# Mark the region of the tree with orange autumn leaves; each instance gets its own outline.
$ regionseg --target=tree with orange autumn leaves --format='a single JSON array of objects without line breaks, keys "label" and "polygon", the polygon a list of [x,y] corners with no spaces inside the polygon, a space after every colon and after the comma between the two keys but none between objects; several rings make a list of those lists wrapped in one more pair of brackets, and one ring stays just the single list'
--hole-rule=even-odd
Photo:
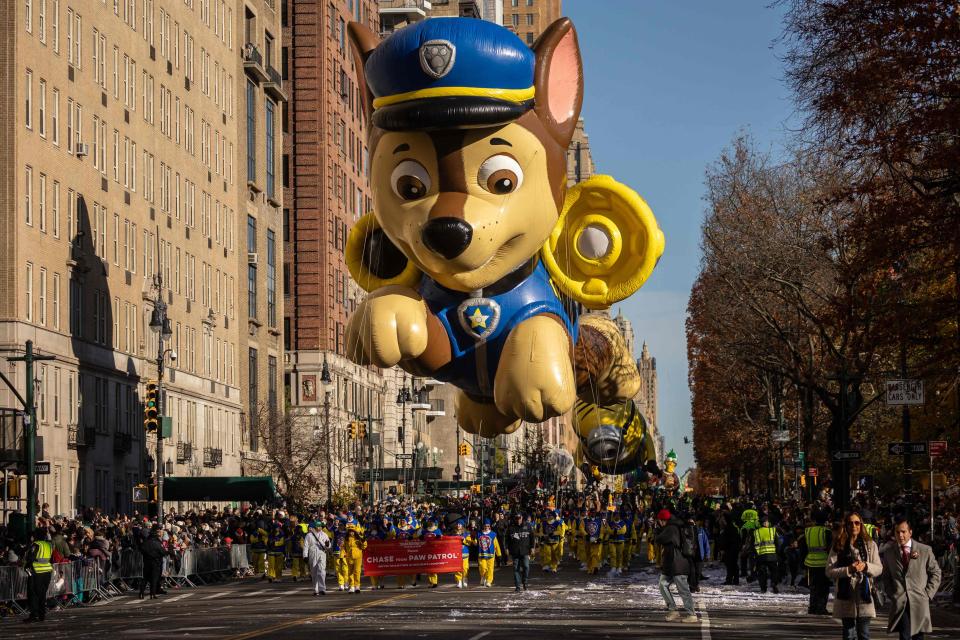
[{"label": "tree with orange autumn leaves", "polygon": [[[884,406],[884,382],[905,367],[908,377],[925,380],[927,405],[913,412],[913,439],[947,438],[958,449],[960,345],[960,175],[960,73],[960,23],[957,3],[883,0],[789,0],[786,31],[788,78],[807,120],[786,158],[775,162],[740,137],[707,172],[708,212],[703,228],[703,265],[690,299],[687,329],[696,456],[705,473],[769,474],[770,422],[780,412],[808,455],[823,462],[830,451],[862,442],[865,468],[894,470],[898,460],[887,457],[885,442],[900,439],[900,412]],[[837,484],[843,468],[837,464],[830,475]]]}]

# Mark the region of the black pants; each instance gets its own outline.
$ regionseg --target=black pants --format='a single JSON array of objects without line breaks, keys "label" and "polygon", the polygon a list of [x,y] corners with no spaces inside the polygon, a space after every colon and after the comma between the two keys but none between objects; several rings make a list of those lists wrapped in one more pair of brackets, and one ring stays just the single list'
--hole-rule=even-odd
[{"label": "black pants", "polygon": [[775,555],[761,556],[757,558],[756,565],[756,570],[761,592],[766,592],[768,587],[768,582],[774,589],[778,589],[779,581],[779,568],[778,561]]},{"label": "black pants", "polygon": [[690,573],[688,575],[688,579],[689,587],[691,592],[699,592],[699,577],[701,573],[702,566],[702,562],[692,560]]},{"label": "black pants", "polygon": [[149,586],[149,591],[151,598],[160,592],[160,583],[162,576],[162,565],[156,566],[149,562],[145,562],[143,566],[143,579],[140,588],[140,596],[142,597],[148,584]]},{"label": "black pants", "polygon": [[740,575],[737,551],[727,551],[724,555],[724,559],[726,567],[726,575],[725,584],[739,585],[740,579]]},{"label": "black pants", "polygon": [[924,634],[923,632],[910,636],[911,625],[909,601],[908,599],[904,611],[896,628],[899,634],[899,640],[924,640]]},{"label": "black pants", "polygon": [[526,585],[529,573],[530,561],[528,555],[522,555],[513,557],[515,587],[519,588]]},{"label": "black pants", "polygon": [[29,576],[28,581],[28,604],[30,612],[30,618],[37,620],[44,620],[46,611],[47,592],[51,580],[52,572],[34,573]]},{"label": "black pants", "polygon": [[810,591],[808,613],[813,614],[824,615],[828,614],[827,608],[827,604],[830,588],[830,582],[826,576],[824,567],[808,567],[808,584]]}]

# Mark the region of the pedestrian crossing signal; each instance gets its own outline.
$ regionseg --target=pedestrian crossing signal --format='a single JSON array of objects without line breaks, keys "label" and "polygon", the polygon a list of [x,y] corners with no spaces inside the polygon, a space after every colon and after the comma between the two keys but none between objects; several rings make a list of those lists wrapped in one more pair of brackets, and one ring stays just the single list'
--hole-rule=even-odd
[{"label": "pedestrian crossing signal", "polygon": [[157,433],[159,430],[159,415],[158,392],[158,385],[156,381],[147,381],[146,386],[146,393],[144,403],[144,425],[146,433]]}]

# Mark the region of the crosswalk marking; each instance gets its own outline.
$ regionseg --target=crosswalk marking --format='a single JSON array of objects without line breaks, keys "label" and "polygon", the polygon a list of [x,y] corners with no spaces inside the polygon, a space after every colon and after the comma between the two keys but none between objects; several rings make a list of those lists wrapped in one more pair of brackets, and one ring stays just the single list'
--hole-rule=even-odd
[{"label": "crosswalk marking", "polygon": [[228,594],[228,592],[220,592],[207,596],[203,597],[202,599],[205,600],[215,599],[224,596]]},{"label": "crosswalk marking", "polygon": [[186,593],[179,595],[172,598],[165,599],[162,601],[169,603],[178,601],[190,597],[195,594],[191,593]]},{"label": "crosswalk marking", "polygon": [[267,589],[263,589],[265,590],[261,590],[250,592],[239,594],[237,595],[241,595],[245,597],[250,597],[258,595],[260,595],[271,592],[271,590]]}]

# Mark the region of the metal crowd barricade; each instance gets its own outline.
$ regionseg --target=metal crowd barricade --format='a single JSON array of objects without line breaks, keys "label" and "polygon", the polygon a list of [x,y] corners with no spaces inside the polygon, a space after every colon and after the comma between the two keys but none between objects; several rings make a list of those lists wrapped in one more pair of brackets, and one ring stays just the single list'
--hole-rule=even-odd
[{"label": "metal crowd barricade", "polygon": [[190,578],[190,576],[196,576],[194,550],[189,548],[180,552],[174,552],[174,555],[164,558],[164,566],[162,575],[165,581],[179,587],[188,586],[193,587],[197,585]]},{"label": "metal crowd barricade", "polygon": [[6,604],[19,614],[27,612],[19,603],[27,599],[27,573],[17,566],[5,566],[0,568],[0,603]]},{"label": "metal crowd barricade", "polygon": [[127,548],[120,551],[120,560],[118,570],[118,574],[115,580],[125,590],[130,590],[134,587],[129,584],[129,581],[143,579],[143,557],[139,550]]},{"label": "metal crowd barricade", "polygon": [[52,564],[52,573],[46,596],[48,600],[53,599],[57,608],[61,609],[69,605],[72,598],[75,594],[75,571],[74,563],[71,562]]}]

